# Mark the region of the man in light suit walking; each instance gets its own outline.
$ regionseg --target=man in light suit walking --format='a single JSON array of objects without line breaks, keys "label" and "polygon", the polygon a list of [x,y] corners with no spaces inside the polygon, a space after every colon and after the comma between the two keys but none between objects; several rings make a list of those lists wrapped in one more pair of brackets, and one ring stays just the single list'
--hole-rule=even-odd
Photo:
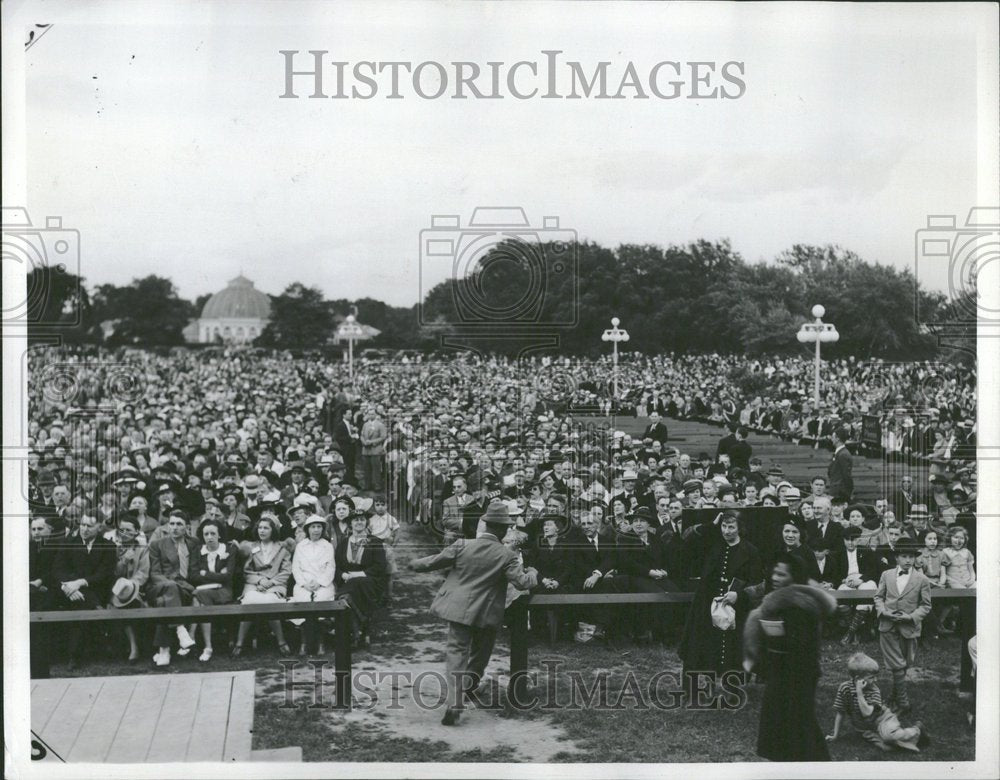
[{"label": "man in light suit walking", "polygon": [[931,611],[931,589],[929,580],[913,566],[918,548],[917,543],[908,539],[901,539],[896,548],[896,565],[882,573],[874,602],[879,622],[879,640],[881,652],[893,679],[892,699],[894,713],[904,714],[911,709],[906,688],[906,674],[908,667],[914,663],[922,621]]},{"label": "man in light suit walking", "polygon": [[410,561],[410,568],[419,572],[448,569],[447,576],[432,604],[432,612],[450,623],[446,655],[447,678],[449,689],[448,705],[442,723],[449,726],[456,725],[464,705],[464,694],[477,689],[492,653],[498,628],[502,624],[508,582],[523,591],[537,586],[537,570],[531,567],[524,569],[516,553],[501,542],[509,526],[514,524],[504,503],[496,501],[489,505],[482,519],[486,530],[475,539],[458,539],[438,554]]}]

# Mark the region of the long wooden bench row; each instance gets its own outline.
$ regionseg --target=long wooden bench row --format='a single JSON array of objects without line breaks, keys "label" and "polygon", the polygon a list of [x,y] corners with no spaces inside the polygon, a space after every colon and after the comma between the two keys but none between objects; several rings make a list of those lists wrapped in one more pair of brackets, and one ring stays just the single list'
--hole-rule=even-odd
[{"label": "long wooden bench row", "polygon": [[[539,594],[529,596],[522,605],[527,608],[509,611],[510,638],[510,689],[508,699],[513,703],[526,701],[529,637],[527,617],[529,609],[545,609],[548,613],[550,641],[554,641],[554,630],[558,625],[555,610],[575,606],[594,605],[689,604],[694,598],[694,592],[663,592],[665,593]],[[935,589],[931,594],[934,601],[958,601],[961,609],[962,640],[960,650],[960,687],[962,691],[972,690],[972,667],[967,643],[975,634],[975,589]],[[828,592],[840,602],[874,601],[875,591],[846,590]]]},{"label": "long wooden bench row", "polygon": [[333,617],[335,624],[333,651],[335,685],[337,708],[349,709],[352,693],[351,615],[349,606],[342,600],[309,602],[291,602],[245,605],[241,604],[124,609],[36,611],[30,613],[30,623],[44,625],[93,622],[199,622],[224,618],[248,619],[311,618]]},{"label": "long wooden bench row", "polygon": [[[230,617],[242,620],[260,618],[332,617],[336,621],[333,647],[336,700],[338,708],[350,709],[352,693],[352,677],[351,624],[349,607],[342,601],[322,601],[248,605],[241,604],[158,608],[37,611],[30,613],[30,624],[41,625],[93,622],[193,622]],[[555,609],[585,605],[679,604],[692,602],[694,592],[659,593],[587,594],[541,594],[529,596],[525,601],[528,608],[544,608],[552,614]],[[509,697],[512,702],[525,701],[528,665],[528,609],[517,609],[510,612],[510,685],[513,689]],[[933,592],[934,601],[957,600],[962,607],[961,677],[963,691],[971,685],[971,660],[968,655],[967,643],[975,633],[975,590],[940,589]],[[874,591],[830,591],[839,601],[852,602],[873,600]]]}]

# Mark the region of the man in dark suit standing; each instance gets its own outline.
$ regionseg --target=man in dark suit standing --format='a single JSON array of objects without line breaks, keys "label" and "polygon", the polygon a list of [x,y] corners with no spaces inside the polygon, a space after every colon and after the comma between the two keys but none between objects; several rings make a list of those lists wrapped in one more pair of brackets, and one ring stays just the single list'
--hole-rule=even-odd
[{"label": "man in dark suit standing", "polygon": [[899,487],[893,495],[891,502],[897,519],[901,521],[908,516],[916,498],[914,494],[912,477],[908,474],[901,477]]},{"label": "man in dark suit standing", "polygon": [[734,440],[728,449],[731,464],[733,468],[741,468],[747,471],[751,470],[749,462],[752,456],[753,448],[747,441],[749,434],[749,429],[745,426],[737,426],[734,436]]},{"label": "man in dark suit standing", "polygon": [[[53,606],[58,609],[95,609],[105,606],[109,598],[117,560],[116,549],[113,543],[102,538],[96,517],[84,515],[80,519],[78,535],[59,540],[52,566],[52,591]],[[71,624],[66,631],[71,667],[75,667],[80,655],[81,628],[79,624]]]},{"label": "man in dark suit standing", "polygon": [[846,447],[846,441],[849,435],[848,429],[844,426],[839,426],[832,432],[832,439],[834,447],[834,454],[828,466],[829,491],[832,498],[839,499],[850,502],[852,498],[854,487],[852,472],[853,468],[853,457]]},{"label": "man in dark suit standing", "polygon": [[509,526],[513,525],[506,505],[498,501],[490,504],[483,518],[486,531],[476,539],[459,539],[439,553],[410,561],[410,569],[420,572],[448,569],[448,574],[432,604],[432,612],[449,622],[446,662],[449,689],[448,704],[442,723],[448,726],[457,725],[461,711],[464,707],[464,694],[475,690],[481,680],[492,653],[498,629],[503,619],[508,582],[524,591],[538,585],[537,572],[534,568],[523,569],[516,553],[501,542]]},{"label": "man in dark suit standing", "polygon": [[716,460],[718,460],[718,456],[722,454],[728,454],[732,446],[736,441],[735,431],[738,427],[736,423],[731,422],[727,424],[727,434],[720,439],[717,445]]},{"label": "man in dark suit standing", "polygon": [[355,427],[352,417],[354,410],[348,406],[341,418],[334,427],[333,436],[338,449],[344,461],[346,469],[346,475],[352,479],[356,479],[356,459],[359,434]]},{"label": "man in dark suit standing", "polygon": [[660,415],[657,411],[653,411],[649,415],[650,422],[646,428],[642,438],[658,441],[664,446],[668,440],[668,431],[666,426],[661,420]]}]

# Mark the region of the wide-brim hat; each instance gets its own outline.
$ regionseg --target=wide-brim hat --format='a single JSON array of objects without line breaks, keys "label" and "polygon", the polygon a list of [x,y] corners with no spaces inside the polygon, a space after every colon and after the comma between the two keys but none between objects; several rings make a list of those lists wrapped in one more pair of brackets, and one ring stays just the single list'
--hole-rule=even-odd
[{"label": "wide-brim hat", "polygon": [[139,599],[139,588],[133,580],[122,577],[117,579],[112,589],[112,595],[111,602],[114,607],[124,607]]},{"label": "wide-brim hat", "polygon": [[488,524],[510,525],[514,525],[515,521],[511,518],[507,507],[502,501],[493,501],[488,506],[482,517],[482,521]]},{"label": "wide-brim hat", "polygon": [[931,516],[926,505],[924,504],[913,504],[907,516],[908,519],[930,519]]},{"label": "wide-brim hat", "polygon": [[312,514],[305,519],[302,524],[303,530],[307,530],[310,525],[318,524],[322,525],[325,530],[328,525],[324,517],[314,514]]}]

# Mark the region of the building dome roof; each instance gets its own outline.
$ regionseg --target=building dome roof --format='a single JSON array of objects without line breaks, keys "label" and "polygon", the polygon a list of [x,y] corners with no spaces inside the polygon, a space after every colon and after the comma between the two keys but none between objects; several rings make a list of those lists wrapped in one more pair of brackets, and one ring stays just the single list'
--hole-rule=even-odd
[{"label": "building dome roof", "polygon": [[201,313],[202,319],[246,318],[269,319],[271,310],[271,304],[269,296],[255,288],[253,282],[240,275],[229,282],[225,289],[213,295],[206,303]]}]

